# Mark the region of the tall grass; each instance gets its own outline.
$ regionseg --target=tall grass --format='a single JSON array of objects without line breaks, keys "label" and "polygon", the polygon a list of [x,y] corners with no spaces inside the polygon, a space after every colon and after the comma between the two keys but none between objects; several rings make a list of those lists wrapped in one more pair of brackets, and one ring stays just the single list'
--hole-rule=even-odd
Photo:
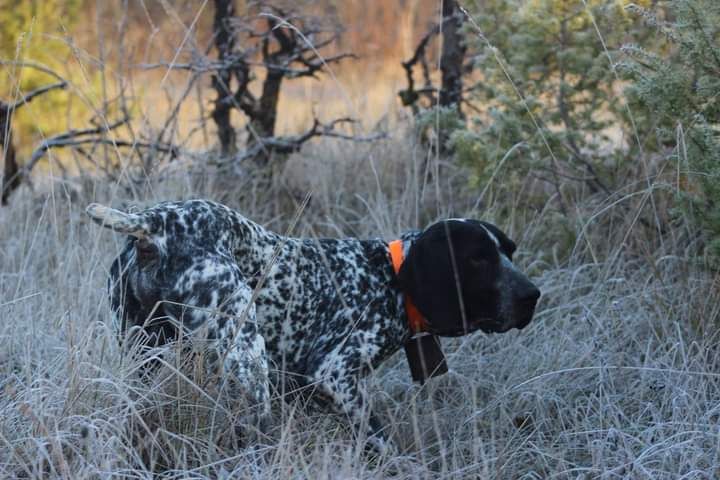
[{"label": "tall grass", "polygon": [[[468,191],[459,172],[446,165],[442,189],[431,188],[418,166],[425,153],[401,138],[374,145],[349,147],[328,141],[309,148],[289,161],[286,174],[271,189],[255,190],[248,183],[218,192],[202,173],[180,172],[150,181],[142,203],[201,196],[221,199],[279,232],[290,222],[296,191],[314,191],[297,228],[296,235],[381,236],[387,239],[438,216],[472,214],[508,227],[520,242],[519,264],[531,272],[544,294],[535,320],[526,330],[499,335],[478,334],[445,342],[451,373],[422,387],[412,385],[403,356],[395,356],[369,380],[375,410],[387,424],[398,452],[371,466],[362,455],[362,442],[342,421],[297,404],[274,401],[270,435],[257,444],[245,446],[228,427],[228,410],[174,359],[151,381],[139,381],[142,360],[122,353],[108,325],[109,313],[105,291],[108,265],[123,239],[88,224],[81,211],[93,199],[119,205],[136,201],[91,178],[83,191],[70,193],[58,187],[41,196],[25,191],[0,213],[0,340],[0,471],[4,477],[50,478],[147,477],[161,473],[169,477],[318,478],[442,477],[463,478],[661,478],[713,478],[719,471],[718,427],[720,384],[716,334],[707,322],[719,316],[718,281],[699,270],[681,240],[647,257],[615,251],[621,262],[589,261],[584,248],[562,263],[539,260],[533,245],[544,242],[546,218],[494,218],[498,205],[485,205],[482,212],[472,211],[478,192]],[[608,224],[587,227],[582,242],[621,243],[606,237]]]},{"label": "tall grass", "polygon": [[[697,263],[690,224],[677,221],[667,233],[643,228],[637,220],[647,198],[670,185],[632,181],[608,198],[583,197],[561,231],[551,203],[526,209],[527,195],[543,187],[530,177],[514,197],[468,186],[466,170],[430,153],[400,121],[387,140],[365,145],[324,140],[308,145],[283,165],[270,184],[242,174],[219,174],[196,156],[182,155],[172,163],[137,177],[138,167],[116,169],[113,176],[87,175],[55,178],[56,168],[33,190],[22,188],[0,212],[0,475],[5,478],[240,478],[610,478],[717,478],[720,474],[720,377],[717,329],[720,317],[720,282]],[[544,292],[535,320],[523,331],[443,340],[451,372],[421,387],[412,384],[403,354],[396,355],[367,380],[375,412],[382,418],[397,451],[372,463],[362,455],[364,440],[342,421],[297,402],[284,402],[276,391],[268,434],[249,445],[228,425],[239,410],[204,377],[200,358],[156,351],[135,355],[120,348],[111,328],[106,286],[109,265],[125,240],[90,224],[82,212],[90,201],[122,206],[199,197],[220,200],[271,229],[282,233],[307,194],[312,194],[293,233],[298,236],[345,236],[395,238],[406,229],[423,227],[437,218],[467,216],[493,221],[506,230],[520,245],[516,260]],[[155,359],[164,363],[152,377],[142,379],[143,363]],[[145,127],[155,124],[151,100],[146,98]],[[373,92],[359,100],[375,112],[379,104]],[[186,125],[176,127],[173,139],[190,148],[184,137]],[[667,215],[668,205],[659,200],[652,215]],[[506,164],[492,178],[501,185]]]}]

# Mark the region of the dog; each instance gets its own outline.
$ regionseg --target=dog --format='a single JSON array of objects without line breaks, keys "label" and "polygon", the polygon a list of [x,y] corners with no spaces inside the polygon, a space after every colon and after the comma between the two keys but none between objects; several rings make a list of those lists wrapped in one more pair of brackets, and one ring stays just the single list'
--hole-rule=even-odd
[{"label": "dog", "polygon": [[223,205],[204,200],[162,203],[132,214],[93,203],[85,211],[98,224],[128,236],[127,243],[110,268],[109,290],[115,325],[121,337],[132,327],[140,327],[159,344],[202,329],[225,375],[233,380],[236,393],[258,407],[261,415],[269,415],[270,385],[290,380],[291,390],[311,392],[310,397],[327,411],[343,415],[366,434],[371,449],[385,452],[388,443],[381,424],[371,412],[366,420],[368,397],[358,382],[398,350],[415,334],[408,326],[405,299],[411,299],[424,319],[426,333],[442,336],[464,335],[474,331],[499,332],[525,328],[531,321],[541,291],[511,263],[516,245],[495,225],[470,219],[447,219],[422,230],[404,233],[401,240],[405,256],[397,274],[394,270],[386,240],[292,238],[275,234]]}]

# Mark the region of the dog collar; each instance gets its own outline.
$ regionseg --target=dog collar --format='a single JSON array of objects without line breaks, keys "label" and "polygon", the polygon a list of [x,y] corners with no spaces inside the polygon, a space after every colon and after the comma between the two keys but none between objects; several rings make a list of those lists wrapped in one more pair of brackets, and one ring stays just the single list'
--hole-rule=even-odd
[{"label": "dog collar", "polygon": [[[403,292],[405,307],[409,326],[412,336],[405,343],[404,347],[413,380],[423,384],[429,378],[445,374],[448,370],[447,364],[438,337],[428,332],[428,325],[426,320],[416,307],[407,293]],[[397,277],[404,258],[404,246],[402,240],[396,240],[389,243],[389,248],[392,264]]]},{"label": "dog collar", "polygon": [[[403,292],[406,313],[408,318],[408,322],[411,332],[416,334],[427,330],[427,322],[415,305],[410,297],[407,293]],[[404,259],[403,241],[399,239],[389,242],[389,248],[390,254],[395,274],[398,275]]]}]

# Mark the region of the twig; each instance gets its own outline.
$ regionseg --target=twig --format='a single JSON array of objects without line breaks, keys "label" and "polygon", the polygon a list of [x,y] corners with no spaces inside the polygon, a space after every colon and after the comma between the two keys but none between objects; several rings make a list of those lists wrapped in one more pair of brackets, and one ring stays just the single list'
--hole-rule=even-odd
[{"label": "twig", "polygon": [[52,90],[59,89],[63,89],[67,86],[67,82],[65,80],[52,84],[47,85],[36,89],[26,94],[20,99],[11,104],[3,104],[3,102],[0,102],[0,108],[5,110],[11,112],[15,110],[21,106],[30,102],[36,97]]},{"label": "twig", "polygon": [[87,138],[83,139],[68,139],[51,141],[47,140],[33,152],[30,162],[35,164],[50,148],[64,147],[68,147],[91,144],[100,145],[108,145],[118,147],[143,148],[151,149],[165,153],[169,153],[174,157],[178,157],[178,148],[172,145],[133,141],[103,138]]},{"label": "twig", "polygon": [[286,154],[299,151],[303,144],[315,137],[328,137],[335,138],[357,142],[372,142],[387,137],[386,132],[378,132],[370,135],[362,136],[346,134],[336,130],[334,126],[344,123],[356,123],[356,120],[346,117],[333,120],[332,122],[325,124],[321,123],[317,118],[314,119],[312,127],[302,134],[289,136],[275,137],[262,137],[258,138],[256,143],[244,151],[225,161],[216,164],[221,165],[232,162],[239,162],[255,157],[263,150],[270,150],[276,153]]},{"label": "twig", "polygon": [[53,77],[62,82],[66,81],[64,78],[48,67],[44,65],[37,62],[29,61],[24,61],[8,60],[0,59],[0,65],[5,65],[28,68],[31,68],[47,74]]},{"label": "twig", "polygon": [[426,88],[421,91],[414,88],[415,84],[413,76],[414,67],[418,62],[422,63],[426,78],[427,76],[427,63],[425,59],[425,52],[428,44],[431,39],[440,32],[440,25],[447,19],[442,19],[441,23],[435,25],[429,29],[419,42],[412,57],[408,60],[400,63],[406,73],[408,85],[407,89],[399,91],[399,95],[404,106],[409,106],[414,105],[419,98],[421,93],[427,93],[432,101],[432,95]]},{"label": "twig", "polygon": [[77,141],[78,137],[86,137],[90,135],[98,135],[102,133],[106,133],[128,123],[130,117],[124,117],[106,126],[101,126],[93,128],[87,128],[80,130],[70,130],[53,136],[43,141],[33,152],[29,160],[18,173],[18,175],[26,176],[30,173],[37,163],[51,147],[65,147],[75,145],[85,145],[89,143],[104,144],[113,144],[112,140],[100,138],[84,138]]}]

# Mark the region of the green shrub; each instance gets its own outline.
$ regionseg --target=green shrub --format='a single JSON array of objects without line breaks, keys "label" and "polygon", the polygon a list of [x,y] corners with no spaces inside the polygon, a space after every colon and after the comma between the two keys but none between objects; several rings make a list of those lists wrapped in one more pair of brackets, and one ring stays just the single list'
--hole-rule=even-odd
[{"label": "green shrub", "polygon": [[691,213],[698,221],[707,241],[708,250],[716,260],[720,257],[720,137],[718,129],[720,125],[720,3],[715,0],[675,0],[661,3],[654,12],[637,6],[632,8],[656,31],[656,42],[660,36],[662,47],[651,50],[634,45],[623,48],[631,60],[623,64],[624,70],[632,83],[627,90],[629,96],[646,112],[648,120],[655,126],[656,144],[662,148],[671,150],[678,163],[678,199],[683,213]]},{"label": "green shrub", "polygon": [[557,192],[575,183],[583,184],[590,192],[608,194],[617,182],[623,163],[637,155],[638,146],[627,118],[625,100],[618,94],[620,81],[610,63],[606,46],[620,45],[625,38],[642,39],[647,29],[637,28],[623,6],[628,2],[615,0],[558,0],[508,1],[492,0],[484,3],[476,12],[475,18],[481,34],[471,29],[470,37],[480,51],[475,63],[483,77],[474,95],[483,112],[473,138],[477,145],[468,148],[470,137],[456,135],[456,139],[473,158],[464,157],[482,172],[497,165],[512,148],[522,143],[526,148],[516,149],[518,160],[512,163],[513,170],[532,171],[553,184]]}]

